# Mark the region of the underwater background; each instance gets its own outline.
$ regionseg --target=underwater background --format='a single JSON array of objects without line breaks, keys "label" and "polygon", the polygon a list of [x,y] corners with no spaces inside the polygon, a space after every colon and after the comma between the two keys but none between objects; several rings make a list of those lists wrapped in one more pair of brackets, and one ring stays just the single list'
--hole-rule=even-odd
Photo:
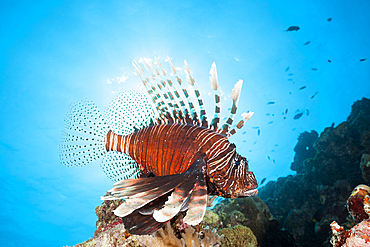
[{"label": "underwater background", "polygon": [[[370,31],[370,1],[357,1],[120,1],[14,1],[0,3],[0,78],[0,167],[2,202],[0,206],[0,236],[3,246],[53,246],[74,245],[93,237],[96,222],[95,207],[101,204],[100,197],[113,185],[96,162],[81,168],[67,168],[59,163],[58,148],[65,114],[70,103],[85,98],[92,100],[103,110],[117,93],[131,89],[142,90],[141,82],[131,66],[132,60],[144,57],[165,59],[168,54],[176,67],[183,67],[183,59],[187,60],[209,113],[213,112],[213,97],[209,83],[209,68],[216,61],[220,87],[223,92],[221,118],[229,116],[227,109],[231,106],[230,93],[237,79],[243,79],[244,83],[239,103],[239,113],[250,110],[256,112],[240,132],[231,138],[240,154],[248,158],[250,167],[259,182],[265,178],[265,183],[296,172],[290,169],[298,136],[301,132],[315,130],[320,134],[326,127],[335,126],[346,120],[350,113],[352,104],[363,97],[370,98]],[[289,30],[293,25],[300,30]]]}]

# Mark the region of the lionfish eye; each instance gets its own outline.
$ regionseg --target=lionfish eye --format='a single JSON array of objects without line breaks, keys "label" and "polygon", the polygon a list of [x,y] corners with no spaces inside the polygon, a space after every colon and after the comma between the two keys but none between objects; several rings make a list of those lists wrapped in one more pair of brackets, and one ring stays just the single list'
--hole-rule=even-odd
[{"label": "lionfish eye", "polygon": [[236,166],[239,166],[240,165],[240,161],[238,159],[235,163]]}]

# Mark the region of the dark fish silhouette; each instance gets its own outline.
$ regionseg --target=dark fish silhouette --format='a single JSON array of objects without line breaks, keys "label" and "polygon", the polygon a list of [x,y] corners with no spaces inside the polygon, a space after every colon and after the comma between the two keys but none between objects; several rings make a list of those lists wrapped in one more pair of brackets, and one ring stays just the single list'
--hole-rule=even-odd
[{"label": "dark fish silhouette", "polygon": [[288,113],[288,109],[286,109],[285,112],[286,115]]},{"label": "dark fish silhouette", "polygon": [[267,105],[271,105],[276,103],[271,101],[267,103]]},{"label": "dark fish silhouette", "polygon": [[272,124],[274,122],[272,121],[271,121],[267,124]]},{"label": "dark fish silhouette", "polygon": [[298,89],[299,91],[305,89],[306,87],[307,86],[303,86]]},{"label": "dark fish silhouette", "polygon": [[309,111],[310,110],[306,109],[307,117],[309,115]]},{"label": "dark fish silhouette", "polygon": [[364,59],[360,59],[361,62],[367,60],[367,58],[362,58]]},{"label": "dark fish silhouette", "polygon": [[251,128],[253,129],[259,129],[259,127],[258,126],[254,126],[254,127]]},{"label": "dark fish silhouette", "polygon": [[302,112],[297,114],[294,116],[294,119],[296,120],[302,117],[303,113]]},{"label": "dark fish silhouette", "polygon": [[243,135],[247,133],[245,130],[242,134],[243,134]]},{"label": "dark fish silhouette", "polygon": [[328,18],[327,20],[328,22],[332,21],[332,18]]},{"label": "dark fish silhouette", "polygon": [[289,78],[288,81],[293,81],[293,79],[291,78]]},{"label": "dark fish silhouette", "polygon": [[303,44],[303,45],[307,45],[310,44],[310,41],[308,41]]},{"label": "dark fish silhouette", "polygon": [[317,68],[311,68],[312,71],[317,71]]},{"label": "dark fish silhouette", "polygon": [[318,93],[319,92],[315,92],[311,97],[312,100]]},{"label": "dark fish silhouette", "polygon": [[258,136],[260,135],[260,130],[259,128],[257,132]]},{"label": "dark fish silhouette", "polygon": [[263,178],[260,183],[261,186],[266,180],[266,178]]},{"label": "dark fish silhouette", "polygon": [[270,116],[270,113],[267,113],[266,116]]},{"label": "dark fish silhouette", "polygon": [[275,165],[275,160],[273,158],[273,162]]},{"label": "dark fish silhouette", "polygon": [[331,60],[328,59],[328,62],[331,63]]},{"label": "dark fish silhouette", "polygon": [[252,144],[254,145],[258,142],[256,141]]},{"label": "dark fish silhouette", "polygon": [[293,73],[289,73],[288,76],[293,76],[295,74]]},{"label": "dark fish silhouette", "polygon": [[270,156],[267,156],[267,157],[271,162],[271,160]]},{"label": "dark fish silhouette", "polygon": [[290,66],[286,67],[285,71],[287,72],[290,68]]},{"label": "dark fish silhouette", "polygon": [[286,31],[285,29],[286,32],[291,31],[297,31],[301,28],[298,26],[290,26]]}]

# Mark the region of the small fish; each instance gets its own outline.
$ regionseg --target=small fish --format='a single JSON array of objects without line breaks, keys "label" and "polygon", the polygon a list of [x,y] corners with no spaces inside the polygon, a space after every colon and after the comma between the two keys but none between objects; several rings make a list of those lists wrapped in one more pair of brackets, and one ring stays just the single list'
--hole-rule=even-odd
[{"label": "small fish", "polygon": [[245,135],[247,132],[245,131],[241,134]]},{"label": "small fish", "polygon": [[246,141],[247,140],[243,140],[244,144]]},{"label": "small fish", "polygon": [[302,112],[297,114],[294,116],[294,119],[296,120],[302,117],[303,113]]},{"label": "small fish", "polygon": [[331,63],[331,60],[328,59],[328,62]]},{"label": "small fish", "polygon": [[275,152],[275,150],[271,150],[271,152]]},{"label": "small fish", "polygon": [[[194,108],[195,103],[186,97],[186,105],[181,98],[168,99],[166,103],[173,105],[179,100],[181,107],[176,110],[167,107],[162,100],[169,91],[173,95],[177,95],[176,89],[172,88],[165,90],[157,84],[155,77],[163,68],[156,58],[156,66],[150,59],[144,59],[142,65],[146,67],[151,79],[141,80],[147,88],[143,93],[136,91],[118,94],[108,105],[107,114],[103,114],[93,102],[88,100],[79,101],[71,105],[66,115],[62,139],[59,147],[61,163],[67,166],[83,166],[101,157],[101,167],[108,177],[114,181],[113,187],[101,200],[126,200],[113,211],[116,216],[121,217],[126,229],[132,234],[145,235],[156,232],[181,211],[187,211],[183,221],[189,225],[197,225],[202,221],[207,205],[208,195],[217,195],[227,198],[247,197],[256,195],[258,184],[253,173],[248,168],[248,160],[236,152],[236,145],[230,142],[229,137],[237,131],[229,128],[236,110],[242,84],[241,79],[237,82],[231,95],[233,102],[233,115],[223,126],[223,130],[218,132],[219,113],[216,109],[214,117],[209,125],[206,117],[203,104],[199,103],[199,110]],[[213,64],[210,72],[211,88],[218,88],[218,82],[215,64]],[[188,65],[185,60],[186,82],[195,85]],[[140,62],[134,61],[133,66],[137,73],[143,78]],[[252,115],[244,112],[242,121],[237,126],[243,125]],[[150,89],[156,89],[156,94],[165,96],[159,99],[155,94],[145,95]],[[198,90],[192,89],[199,101],[203,103]],[[176,69],[168,57],[168,63],[175,74]],[[218,92],[215,92],[216,105],[220,105]],[[188,95],[187,88],[184,82],[181,90]],[[153,101],[155,108],[148,102],[147,95]],[[163,71],[164,82],[168,79]],[[194,113],[191,117],[188,112]]]},{"label": "small fish", "polygon": [[274,122],[272,121],[271,121],[267,124],[272,124]]},{"label": "small fish", "polygon": [[318,93],[319,92],[315,92],[311,97],[312,100]]},{"label": "small fish", "polygon": [[285,72],[287,72],[290,68],[290,66],[288,66],[287,68],[286,66]]},{"label": "small fish", "polygon": [[289,94],[292,94],[290,91]]},{"label": "small fish", "polygon": [[273,162],[275,165],[275,160],[273,158]]},{"label": "small fish", "polygon": [[260,187],[266,180],[266,178],[263,178],[260,183]]},{"label": "small fish", "polygon": [[285,114],[289,113],[288,112],[288,107],[285,111]]},{"label": "small fish", "polygon": [[335,123],[334,121],[331,125],[331,128],[334,128],[335,124]]},{"label": "small fish", "polygon": [[310,41],[308,41],[303,44],[303,45],[307,45],[310,44]]},{"label": "small fish", "polygon": [[257,132],[258,136],[260,135],[260,130],[259,128]]},{"label": "small fish", "polygon": [[293,73],[289,73],[288,76],[293,76],[295,74]]},{"label": "small fish", "polygon": [[360,59],[360,62],[367,60],[367,58],[362,58],[364,59]]},{"label": "small fish", "polygon": [[305,89],[306,87],[307,86],[303,86],[298,89],[299,91]]},{"label": "small fish", "polygon": [[306,109],[307,117],[309,115],[309,111],[310,110]]},{"label": "small fish", "polygon": [[285,120],[286,118],[284,115],[283,119]]},{"label": "small fish", "polygon": [[270,113],[267,113],[266,116],[270,116]]},{"label": "small fish", "polygon": [[280,145],[279,144],[275,144],[276,147]]},{"label": "small fish", "polygon": [[259,129],[259,127],[258,126],[254,126],[254,127],[251,128],[253,129]]},{"label": "small fish", "polygon": [[291,31],[297,31],[301,28],[297,26],[290,26],[286,31],[285,29],[286,32]]},{"label": "small fish", "polygon": [[275,102],[271,101],[266,104],[269,105],[275,104]]},{"label": "small fish", "polygon": [[258,142],[256,141],[252,144],[254,145]]},{"label": "small fish", "polygon": [[317,71],[319,69],[315,68],[311,68],[312,71]]},{"label": "small fish", "polygon": [[293,79],[291,78],[289,78],[288,81],[293,81]]},{"label": "small fish", "polygon": [[267,156],[267,157],[271,162],[271,160],[270,156]]},{"label": "small fish", "polygon": [[274,114],[271,115],[274,116]]},{"label": "small fish", "polygon": [[296,113],[300,111],[298,108],[295,112]]},{"label": "small fish", "polygon": [[332,18],[328,18],[327,20],[328,22],[332,21]]}]

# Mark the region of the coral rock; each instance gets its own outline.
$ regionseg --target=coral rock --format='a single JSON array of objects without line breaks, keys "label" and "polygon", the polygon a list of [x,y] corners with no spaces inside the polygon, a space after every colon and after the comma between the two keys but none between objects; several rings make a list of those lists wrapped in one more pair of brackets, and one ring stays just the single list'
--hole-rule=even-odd
[{"label": "coral rock", "polygon": [[352,192],[349,198],[348,199],[347,204],[348,210],[354,219],[356,223],[358,223],[364,220],[369,218],[369,216],[365,210],[364,205],[366,197],[366,196],[369,197],[370,195],[370,187],[366,185],[358,185]]},{"label": "coral rock", "polygon": [[362,177],[365,181],[369,182],[370,180],[370,154],[363,154],[361,158],[360,166],[362,173]]},{"label": "coral rock", "polygon": [[231,228],[225,228],[219,231],[219,234],[223,234],[224,238],[221,243],[223,247],[232,247],[230,246],[237,247],[256,247],[257,245],[257,239],[253,233],[251,229],[245,226],[243,226],[239,225]]}]

